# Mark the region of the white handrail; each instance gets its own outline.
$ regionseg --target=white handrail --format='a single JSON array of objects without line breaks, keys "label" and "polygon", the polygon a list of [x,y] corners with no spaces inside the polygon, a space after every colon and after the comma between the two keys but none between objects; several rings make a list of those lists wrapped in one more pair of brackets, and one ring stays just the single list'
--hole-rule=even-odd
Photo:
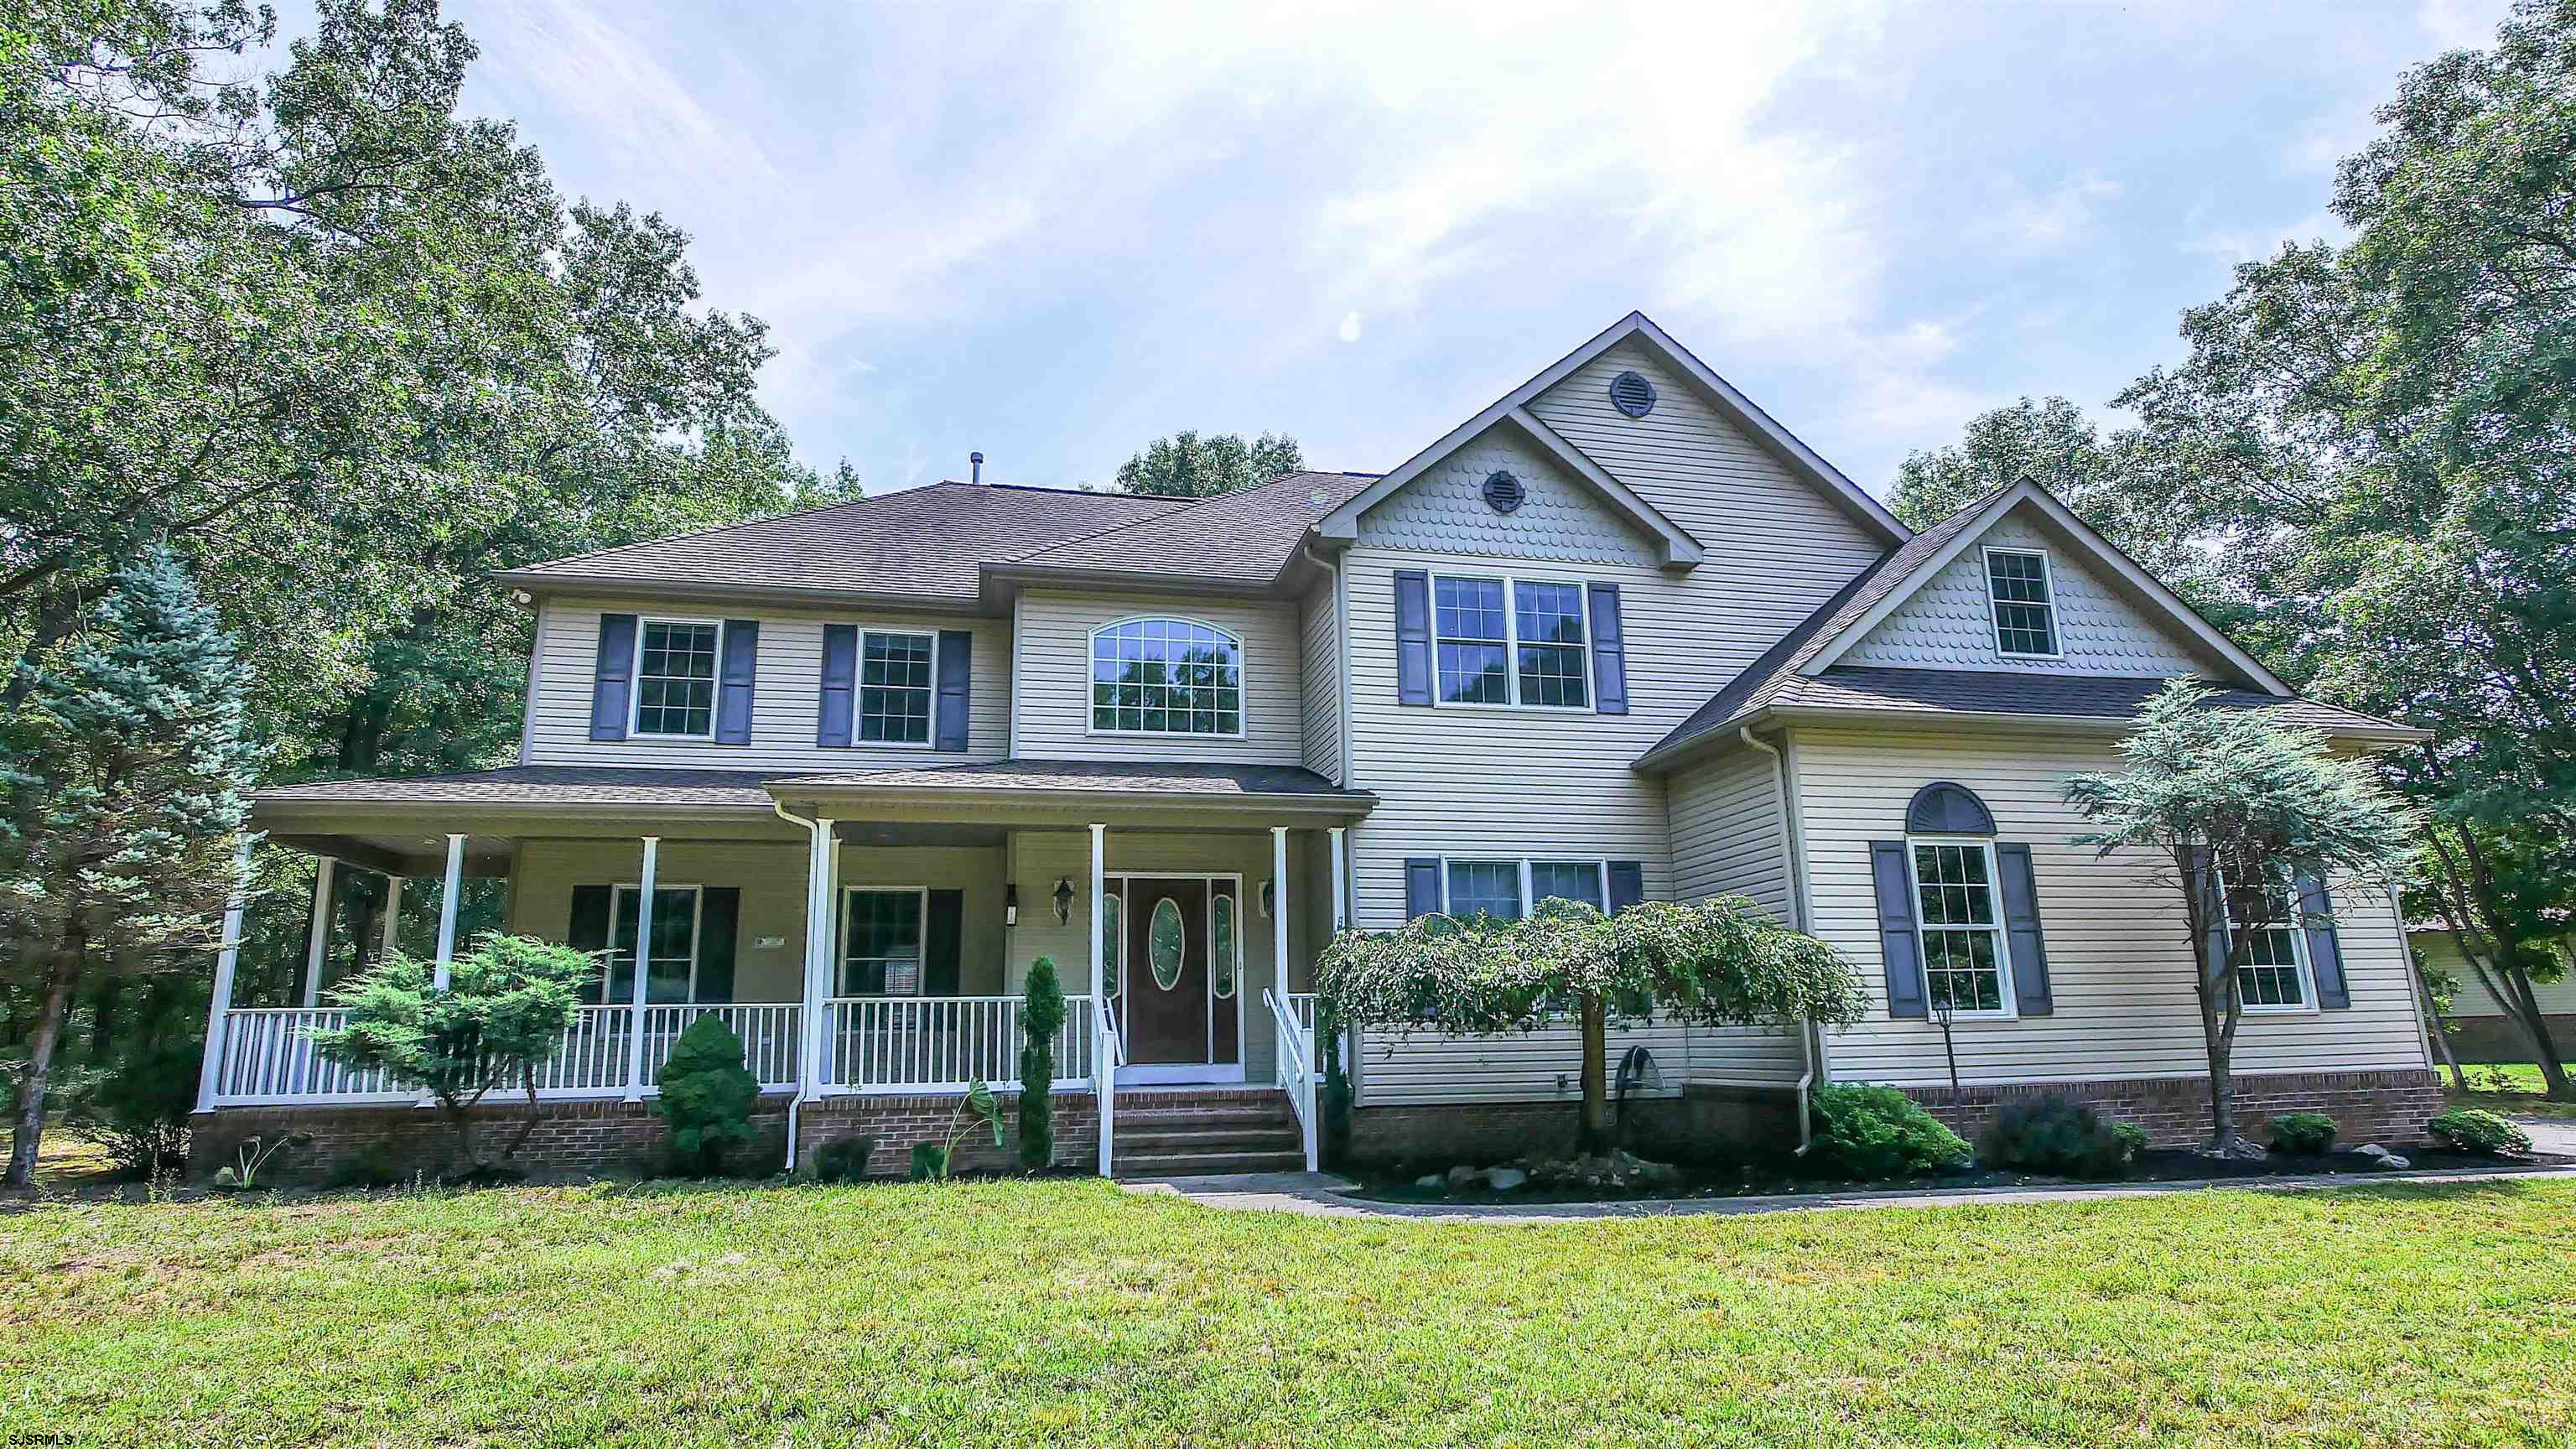
[{"label": "white handrail", "polygon": [[[962,1090],[978,1079],[1003,1093],[1019,1090],[1022,998],[1009,996],[949,997],[837,997],[824,1002],[824,1040],[821,1091],[838,1094],[889,1094]],[[1054,1088],[1080,1087],[1093,1076],[1092,1002],[1086,998],[1068,998],[1065,1022],[1053,1040]]]},{"label": "white handrail", "polygon": [[1296,993],[1284,1002],[1267,987],[1261,995],[1275,1022],[1278,1069],[1300,1127],[1307,1172],[1319,1170],[1319,1158],[1316,1113],[1315,1068],[1311,1047],[1312,995],[1305,996],[1305,1020],[1301,1023]]}]

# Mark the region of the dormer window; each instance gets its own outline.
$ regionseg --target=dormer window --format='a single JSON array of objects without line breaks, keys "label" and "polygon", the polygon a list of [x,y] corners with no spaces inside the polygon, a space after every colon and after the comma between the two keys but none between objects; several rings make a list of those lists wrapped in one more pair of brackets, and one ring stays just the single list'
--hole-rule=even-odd
[{"label": "dormer window", "polygon": [[2048,555],[2036,550],[1989,548],[1984,551],[1996,648],[2003,657],[2054,659],[2062,654]]},{"label": "dormer window", "polygon": [[1092,733],[1241,737],[1243,733],[1242,643],[1237,637],[1206,624],[1174,618],[1138,618],[1108,624],[1092,632]]}]

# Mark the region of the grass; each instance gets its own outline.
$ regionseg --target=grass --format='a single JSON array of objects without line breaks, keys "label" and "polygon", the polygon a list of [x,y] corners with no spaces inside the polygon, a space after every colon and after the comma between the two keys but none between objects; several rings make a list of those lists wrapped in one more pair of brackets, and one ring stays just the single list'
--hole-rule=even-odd
[{"label": "grass", "polygon": [[[2481,1089],[2463,1092],[2448,1087],[2449,1075],[2444,1073],[2446,1102],[2453,1107],[2475,1107],[2510,1115],[2576,1120],[2576,1103],[2551,1101],[2542,1094],[2544,1089],[2538,1063],[2521,1062],[2513,1063],[2462,1063],[2465,1074]],[[2501,1090],[2485,1089],[2500,1077],[2505,1085]]]},{"label": "grass", "polygon": [[2275,1193],[2218,1192],[2005,1205],[1510,1226],[1233,1214],[1084,1181],[821,1188],[591,1187],[179,1204],[91,1203],[0,1214],[0,1444],[129,1443],[1062,1445],[2199,1444],[2569,1444],[2576,1431],[2576,1180]]}]

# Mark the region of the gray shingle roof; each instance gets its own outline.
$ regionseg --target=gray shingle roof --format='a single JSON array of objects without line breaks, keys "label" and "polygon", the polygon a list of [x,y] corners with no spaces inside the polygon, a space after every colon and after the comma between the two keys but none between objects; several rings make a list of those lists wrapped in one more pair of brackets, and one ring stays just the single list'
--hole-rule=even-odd
[{"label": "gray shingle roof", "polygon": [[[1978,714],[2006,713],[2052,715],[2074,718],[2124,718],[2135,715],[2167,682],[2162,678],[1849,667],[1835,666],[1814,677],[1794,679],[1767,701],[1775,707]],[[2213,708],[2267,709],[2283,724],[2334,731],[2385,731],[2400,728],[2384,720],[2320,702],[2241,689],[2215,690],[2206,703]]]},{"label": "gray shingle roof", "polygon": [[1052,790],[1142,794],[1263,796],[1268,795],[1336,796],[1356,800],[1374,800],[1370,792],[1340,789],[1318,773],[1295,767],[1214,763],[1015,760],[915,769],[861,771],[796,777],[795,785],[840,788],[858,787],[905,791],[947,789],[972,790]]},{"label": "gray shingle roof", "polygon": [[672,804],[770,806],[764,783],[781,777],[777,771],[537,765],[430,776],[310,782],[255,790],[253,801],[264,804],[303,803]]},{"label": "gray shingle roof", "polygon": [[1160,575],[1266,587],[1286,567],[1312,525],[1375,481],[1376,474],[1300,472],[1233,493],[1192,501],[1189,505],[1014,556],[1009,566]]}]

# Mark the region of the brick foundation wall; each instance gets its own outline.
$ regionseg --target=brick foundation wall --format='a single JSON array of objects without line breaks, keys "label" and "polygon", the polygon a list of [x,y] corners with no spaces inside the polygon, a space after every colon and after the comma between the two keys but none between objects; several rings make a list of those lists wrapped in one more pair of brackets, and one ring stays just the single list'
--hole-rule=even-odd
[{"label": "brick foundation wall", "polygon": [[[798,1142],[799,1171],[812,1171],[820,1147],[834,1140],[865,1136],[877,1137],[865,1171],[874,1176],[902,1176],[908,1171],[911,1148],[917,1143],[946,1139],[963,1098],[956,1095],[831,1097],[806,1104],[800,1116]],[[1050,1094],[1054,1110],[1054,1163],[1057,1167],[1089,1170],[1097,1166],[1098,1118],[1094,1093],[1057,1091]],[[952,1162],[952,1171],[1017,1170],[1016,1093],[1001,1100],[1007,1147],[995,1150],[989,1132],[979,1130],[962,1141]],[[1127,1106],[1134,1094],[1120,1093],[1120,1105]]]},{"label": "brick foundation wall", "polygon": [[[1345,1157],[1352,1165],[1379,1168],[1402,1164],[1496,1163],[1530,1155],[1570,1153],[1579,1127],[1580,1101],[1549,1101],[1362,1107],[1354,1109]],[[1682,1096],[1632,1100],[1629,1143],[1641,1154],[1666,1160],[1699,1161],[1726,1159],[1796,1141],[1796,1096],[1790,1089],[1693,1085]]]},{"label": "brick foundation wall", "polygon": [[[2407,1144],[2427,1141],[2426,1120],[2443,1110],[2439,1081],[2432,1072],[2412,1070],[2237,1075],[2233,1082],[2239,1135],[2259,1143],[2272,1116],[2315,1111],[2335,1118],[2343,1143]],[[2055,1096],[2093,1106],[2114,1119],[2146,1127],[2158,1147],[2189,1147],[2206,1140],[2209,1130],[2209,1093],[2206,1078],[2181,1079],[2107,1079],[2062,1083],[1965,1086],[1954,1104],[1947,1086],[1906,1088],[1906,1093],[1972,1143],[2000,1105]]]},{"label": "brick foundation wall", "polygon": [[[381,1146],[397,1172],[444,1173],[456,1165],[455,1137],[445,1115],[432,1107],[316,1104],[292,1106],[217,1109],[192,1116],[191,1175],[204,1179],[234,1160],[236,1149],[252,1135],[271,1141],[299,1130],[313,1135],[310,1144],[284,1150],[271,1159],[264,1173],[278,1182],[323,1183],[352,1153]],[[650,1174],[662,1170],[668,1131],[649,1103],[608,1100],[541,1101],[537,1125],[509,1166],[542,1177],[604,1172]],[[764,1096],[752,1116],[759,1140],[735,1152],[733,1161],[747,1172],[783,1159],[786,1096]],[[523,1121],[525,1103],[486,1103],[473,1110],[476,1139],[487,1160],[495,1160]]]},{"label": "brick foundation wall", "polygon": [[[2447,1035],[2452,1054],[2465,1065],[2496,1062],[2522,1062],[2532,1060],[2532,1046],[2515,1020],[2500,1016],[2449,1017],[2456,1030]],[[2544,1019],[2555,1042],[2561,1047],[2562,1055],[2576,1048],[2576,1015],[2546,1015]]]}]

